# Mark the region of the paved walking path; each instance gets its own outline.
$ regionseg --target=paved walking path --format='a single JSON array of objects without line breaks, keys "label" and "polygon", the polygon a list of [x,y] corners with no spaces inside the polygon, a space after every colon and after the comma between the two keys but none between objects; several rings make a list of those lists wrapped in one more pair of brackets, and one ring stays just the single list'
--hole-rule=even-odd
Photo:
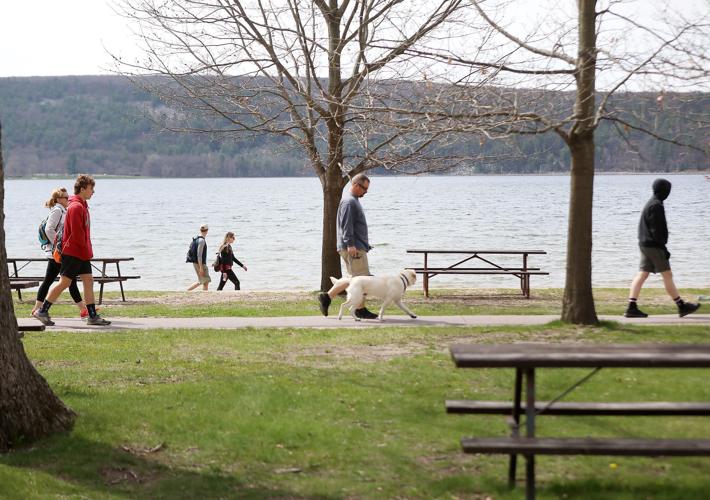
[{"label": "paved walking path", "polygon": [[[248,317],[180,318],[133,318],[107,317],[113,323],[107,327],[89,326],[78,318],[53,318],[57,325],[48,328],[48,330],[61,331],[124,330],[137,329],[218,329],[261,328],[362,328],[396,326],[427,327],[436,326],[485,326],[508,325],[542,325],[560,318],[556,315],[479,315],[457,316],[421,316],[416,319],[394,315],[385,317],[383,323],[375,320],[354,321],[350,316],[339,321],[336,316]],[[600,315],[600,320],[609,320],[627,324],[665,325],[672,324],[695,325],[710,325],[710,314],[694,314],[681,319],[676,315],[656,315],[643,319],[628,319],[621,316]],[[21,318],[17,321],[22,325],[39,323],[31,318]]]}]

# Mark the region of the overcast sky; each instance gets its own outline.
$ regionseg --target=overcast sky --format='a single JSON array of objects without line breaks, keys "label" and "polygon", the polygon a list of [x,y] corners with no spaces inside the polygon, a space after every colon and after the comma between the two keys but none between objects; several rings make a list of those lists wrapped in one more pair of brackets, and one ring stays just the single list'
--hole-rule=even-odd
[{"label": "overcast sky", "polygon": [[[112,66],[107,49],[122,56],[135,57],[138,53],[126,20],[114,12],[107,0],[0,0],[0,76],[73,75],[107,74]],[[673,0],[672,6],[683,11],[707,10],[710,0]],[[516,4],[520,8],[528,8],[540,11],[539,0],[529,0]],[[631,8],[639,8],[639,14],[648,8],[647,0],[631,2]],[[572,3],[576,0],[564,0]]]},{"label": "overcast sky", "polygon": [[123,51],[131,50],[133,42],[125,19],[117,15],[105,0],[1,0],[0,5],[0,76],[72,75],[105,74],[111,66],[111,61],[105,47]]}]

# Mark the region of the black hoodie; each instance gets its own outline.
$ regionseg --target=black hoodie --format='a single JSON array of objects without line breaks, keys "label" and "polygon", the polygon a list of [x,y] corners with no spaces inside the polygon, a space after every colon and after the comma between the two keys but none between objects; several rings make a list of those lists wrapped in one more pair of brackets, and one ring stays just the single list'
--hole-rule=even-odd
[{"label": "black hoodie", "polygon": [[638,237],[640,246],[661,248],[665,250],[668,239],[668,232],[663,201],[669,196],[671,189],[671,184],[668,180],[662,179],[657,179],[652,183],[653,195],[643,208],[638,227]]}]

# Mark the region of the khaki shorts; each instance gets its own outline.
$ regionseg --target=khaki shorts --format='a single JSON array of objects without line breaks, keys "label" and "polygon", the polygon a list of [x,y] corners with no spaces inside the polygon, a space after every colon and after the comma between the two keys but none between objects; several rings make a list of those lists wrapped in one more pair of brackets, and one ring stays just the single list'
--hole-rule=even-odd
[{"label": "khaki shorts", "polygon": [[359,276],[370,276],[369,265],[368,263],[367,252],[360,250],[357,251],[357,255],[355,257],[351,257],[346,250],[343,250],[338,252],[346,267],[346,272],[350,277]]},{"label": "khaki shorts", "polygon": [[205,272],[204,276],[200,276],[199,270],[199,266],[197,263],[193,263],[194,268],[196,274],[198,278],[198,282],[201,284],[211,283],[211,279],[209,273],[209,269],[207,265],[203,266]]},{"label": "khaki shorts", "polygon": [[661,248],[640,246],[641,256],[640,265],[639,267],[640,271],[655,273],[660,273],[671,269],[669,261],[665,254],[665,250]]}]

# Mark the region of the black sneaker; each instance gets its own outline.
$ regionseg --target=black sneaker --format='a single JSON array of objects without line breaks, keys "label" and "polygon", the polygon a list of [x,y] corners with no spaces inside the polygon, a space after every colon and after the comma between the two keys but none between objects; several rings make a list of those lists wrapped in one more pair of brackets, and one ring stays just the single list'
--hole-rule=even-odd
[{"label": "black sneaker", "polygon": [[89,325],[98,326],[107,326],[111,324],[111,322],[107,320],[106,320],[97,314],[97,315],[93,317],[89,317],[87,320],[87,324]]},{"label": "black sneaker", "polygon": [[623,317],[630,318],[645,318],[649,315],[643,312],[636,306],[629,306],[625,312]]},{"label": "black sneaker", "polygon": [[700,308],[700,304],[696,303],[684,302],[678,306],[679,317],[683,317],[690,314],[695,312]]},{"label": "black sneaker", "polygon": [[355,316],[360,319],[375,319],[379,318],[379,315],[374,313],[363,307],[364,308],[358,309],[355,312]]},{"label": "black sneaker", "polygon": [[328,317],[328,308],[331,303],[331,299],[328,294],[329,293],[324,292],[320,292],[318,295],[319,309],[323,316]]},{"label": "black sneaker", "polygon": [[49,313],[47,312],[42,312],[41,310],[37,310],[32,314],[34,318],[38,319],[40,322],[46,326],[54,326],[55,324],[51,319]]}]

